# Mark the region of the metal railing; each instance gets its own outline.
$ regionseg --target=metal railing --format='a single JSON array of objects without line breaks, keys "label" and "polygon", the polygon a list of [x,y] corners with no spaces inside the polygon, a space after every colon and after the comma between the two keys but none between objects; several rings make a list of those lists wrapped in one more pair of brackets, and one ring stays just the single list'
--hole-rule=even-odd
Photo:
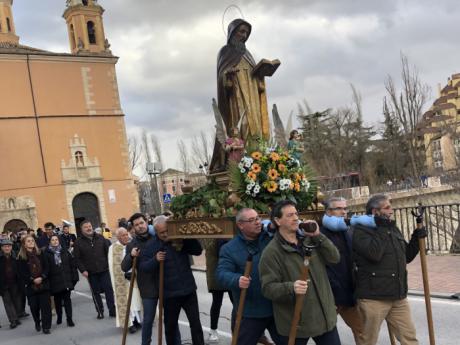
[{"label": "metal railing", "polygon": [[[452,253],[454,250],[454,241],[455,235],[460,236],[460,203],[451,203],[453,204],[429,205],[425,206],[424,220],[424,224],[427,230],[428,235],[426,241],[427,249],[429,253],[435,254]],[[408,242],[416,226],[415,219],[410,212],[416,210],[418,206],[412,206],[414,207],[394,208],[394,218],[399,228]],[[361,214],[365,212],[358,211],[356,212],[351,212],[351,214]]]}]

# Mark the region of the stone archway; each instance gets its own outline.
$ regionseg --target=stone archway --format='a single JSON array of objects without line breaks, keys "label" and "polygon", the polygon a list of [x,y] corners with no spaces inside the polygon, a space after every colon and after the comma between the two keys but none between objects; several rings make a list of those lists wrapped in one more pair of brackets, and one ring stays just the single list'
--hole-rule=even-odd
[{"label": "stone archway", "polygon": [[99,201],[96,195],[88,192],[84,192],[76,195],[72,201],[72,206],[76,229],[78,234],[80,233],[80,223],[85,219],[90,220],[94,228],[100,226],[101,220],[99,205]]},{"label": "stone archway", "polygon": [[23,221],[19,219],[14,219],[10,220],[4,225],[3,232],[7,232],[10,231],[14,233],[17,233],[22,230],[27,230],[28,228],[27,224]]}]

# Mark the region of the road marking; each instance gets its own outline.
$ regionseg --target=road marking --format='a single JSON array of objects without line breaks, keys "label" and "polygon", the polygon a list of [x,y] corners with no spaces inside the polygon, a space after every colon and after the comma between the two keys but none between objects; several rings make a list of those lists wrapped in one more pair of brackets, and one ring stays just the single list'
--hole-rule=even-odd
[{"label": "road marking", "polygon": [[[85,297],[89,299],[92,299],[92,295],[74,290],[74,293],[81,296]],[[228,338],[232,338],[232,334],[230,333],[218,330],[218,334],[224,337]],[[190,327],[189,323],[185,321],[179,320],[178,323],[184,326],[189,327]],[[212,330],[208,327],[202,326],[203,331],[209,332]],[[105,303],[105,297],[102,297],[102,298]]]},{"label": "road marking", "polygon": [[[457,300],[448,300],[436,298],[431,298],[432,303],[437,304],[446,304],[451,305],[460,306],[460,302]],[[416,297],[410,296],[412,297],[408,297],[409,300],[417,302],[425,302],[425,299],[422,297]]]}]

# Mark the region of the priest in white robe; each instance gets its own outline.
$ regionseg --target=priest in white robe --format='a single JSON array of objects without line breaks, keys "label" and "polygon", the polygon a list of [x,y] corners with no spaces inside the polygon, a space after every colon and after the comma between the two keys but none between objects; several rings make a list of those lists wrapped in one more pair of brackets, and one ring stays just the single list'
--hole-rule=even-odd
[{"label": "priest in white robe", "polygon": [[[125,278],[125,274],[121,268],[121,263],[126,253],[125,252],[126,245],[130,242],[131,238],[128,231],[122,227],[116,230],[117,241],[109,247],[108,258],[111,280],[114,292],[116,311],[116,327],[123,327],[126,313],[130,281]],[[136,280],[134,284],[130,312],[129,329],[130,333],[136,332],[141,326],[141,321],[142,302]]]}]

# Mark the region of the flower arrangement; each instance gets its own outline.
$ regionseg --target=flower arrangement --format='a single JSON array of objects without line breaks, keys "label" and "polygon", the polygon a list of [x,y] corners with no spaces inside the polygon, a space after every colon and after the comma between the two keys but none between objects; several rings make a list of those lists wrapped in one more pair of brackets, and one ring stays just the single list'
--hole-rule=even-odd
[{"label": "flower arrangement", "polygon": [[312,200],[314,192],[311,180],[312,175],[310,170],[307,166],[303,165],[287,151],[282,149],[278,146],[270,146],[268,143],[260,142],[258,146],[254,148],[248,148],[239,162],[235,163],[230,166],[230,172],[232,189],[238,193],[246,205],[251,198],[253,201],[249,207],[255,207],[264,211],[265,207],[258,207],[261,203],[268,206],[282,199],[290,199],[298,203],[302,198]]}]

